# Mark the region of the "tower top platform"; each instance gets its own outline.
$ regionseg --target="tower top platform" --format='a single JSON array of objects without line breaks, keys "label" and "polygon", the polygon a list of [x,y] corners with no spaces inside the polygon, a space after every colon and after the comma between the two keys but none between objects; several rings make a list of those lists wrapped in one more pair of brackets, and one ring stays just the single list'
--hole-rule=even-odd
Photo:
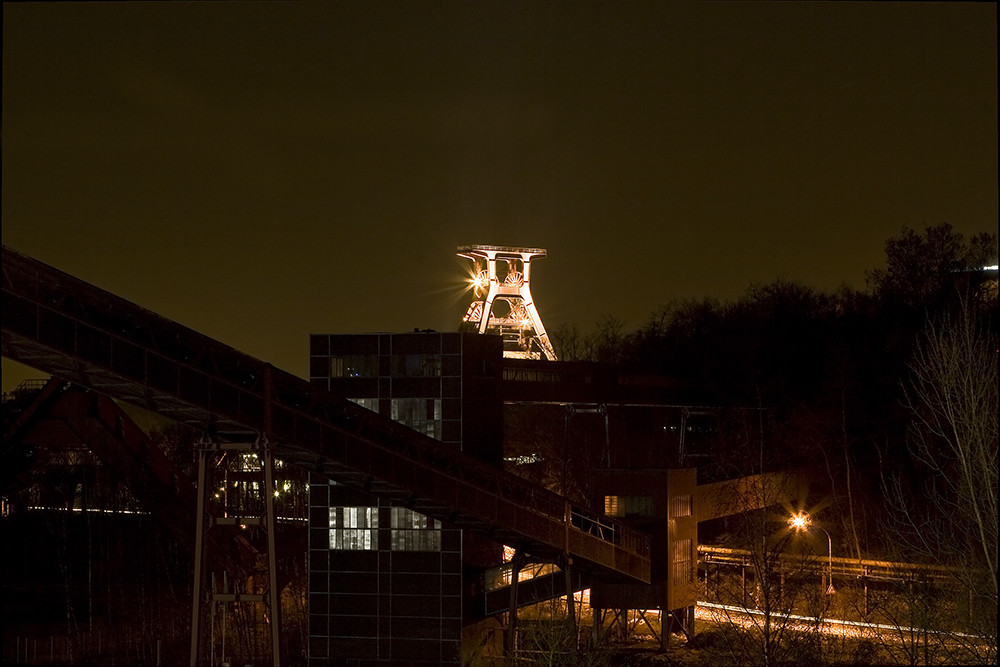
[{"label": "tower top platform", "polygon": [[547,253],[546,249],[541,248],[523,247],[492,245],[462,245],[457,248],[458,254],[473,254],[477,252],[484,253],[488,252],[499,253],[505,253],[523,255],[530,255],[534,257],[545,257]]}]

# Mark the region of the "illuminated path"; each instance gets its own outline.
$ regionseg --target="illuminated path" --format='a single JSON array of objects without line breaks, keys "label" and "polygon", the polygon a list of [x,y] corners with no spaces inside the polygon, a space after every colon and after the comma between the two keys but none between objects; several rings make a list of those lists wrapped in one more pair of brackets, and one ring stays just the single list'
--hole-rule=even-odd
[{"label": "illuminated path", "polygon": [[[878,636],[883,640],[887,638],[885,631],[898,634],[928,634],[966,639],[987,640],[985,637],[957,632],[933,630],[893,625],[789,614],[773,613],[774,618],[797,622],[790,629],[809,632],[819,624],[822,632],[858,638]],[[736,622],[726,613],[755,616],[763,616],[765,612],[755,609],[698,601],[695,615],[702,620],[729,623]],[[746,626],[756,625],[748,620]],[[863,632],[868,629],[875,632]],[[891,633],[888,638],[892,639]]]}]

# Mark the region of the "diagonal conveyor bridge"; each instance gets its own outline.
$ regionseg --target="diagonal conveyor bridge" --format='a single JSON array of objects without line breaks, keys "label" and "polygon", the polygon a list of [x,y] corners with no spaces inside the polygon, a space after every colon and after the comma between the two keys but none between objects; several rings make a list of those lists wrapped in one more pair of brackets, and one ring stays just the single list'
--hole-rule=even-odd
[{"label": "diagonal conveyor bridge", "polygon": [[185,423],[223,442],[252,442],[267,439],[275,456],[451,524],[472,530],[542,558],[570,555],[575,565],[609,581],[650,582],[649,537],[510,473],[488,465],[226,345],[4,246],[2,252],[2,354],[6,357]]}]

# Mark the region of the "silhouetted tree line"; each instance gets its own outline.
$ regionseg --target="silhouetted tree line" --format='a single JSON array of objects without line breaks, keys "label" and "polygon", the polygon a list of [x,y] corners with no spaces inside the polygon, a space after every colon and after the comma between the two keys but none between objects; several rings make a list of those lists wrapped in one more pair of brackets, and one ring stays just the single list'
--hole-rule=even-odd
[{"label": "silhouetted tree line", "polygon": [[[907,228],[885,243],[885,265],[868,271],[865,289],[842,288],[830,294],[785,279],[750,287],[743,296],[727,303],[710,297],[660,306],[637,330],[627,333],[619,320],[605,316],[593,333],[583,336],[574,326],[555,330],[552,336],[559,359],[607,363],[625,372],[662,374],[692,380],[713,392],[720,406],[750,406],[760,418],[759,439],[739,437],[730,424],[721,440],[737,442],[717,450],[714,464],[728,476],[780,469],[810,470],[823,487],[821,497],[812,499],[832,537],[836,555],[944,565],[951,583],[932,586],[910,584],[864,609],[863,617],[898,628],[903,643],[888,641],[884,647],[894,660],[996,663],[998,469],[997,464],[997,272],[982,269],[997,263],[997,234],[979,234],[967,239],[945,223],[920,232]],[[759,530],[752,536],[758,542],[772,534]],[[953,622],[961,626],[961,633],[947,630]]]},{"label": "silhouetted tree line", "polygon": [[909,478],[930,472],[910,455],[907,433],[915,416],[903,396],[918,342],[928,325],[967,310],[987,337],[995,341],[997,326],[997,274],[980,270],[997,262],[997,235],[985,233],[966,238],[946,223],[919,231],[907,228],[885,243],[886,265],[868,271],[865,289],[844,287],[831,294],[785,279],[750,287],[744,295],[728,303],[714,298],[673,302],[660,307],[635,331],[626,332],[621,321],[607,315],[589,335],[582,335],[576,327],[561,327],[551,334],[560,359],[603,362],[629,372],[662,374],[694,380],[711,391],[720,404],[764,408],[763,468],[819,464],[832,483],[834,500],[856,513],[843,545],[856,553],[875,549],[864,541],[876,532],[874,512],[882,506],[885,473],[904,471]]}]

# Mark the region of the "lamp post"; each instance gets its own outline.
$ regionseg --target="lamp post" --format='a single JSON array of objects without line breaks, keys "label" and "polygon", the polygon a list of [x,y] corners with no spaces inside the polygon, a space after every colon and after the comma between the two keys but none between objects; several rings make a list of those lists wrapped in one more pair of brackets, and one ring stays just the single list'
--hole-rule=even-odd
[{"label": "lamp post", "polygon": [[[828,538],[828,586],[826,590],[826,594],[831,595],[836,593],[832,580],[832,539],[829,533],[821,527],[817,526]],[[793,515],[789,520],[790,525],[797,531],[806,531],[811,523],[807,514],[800,512]]]}]

